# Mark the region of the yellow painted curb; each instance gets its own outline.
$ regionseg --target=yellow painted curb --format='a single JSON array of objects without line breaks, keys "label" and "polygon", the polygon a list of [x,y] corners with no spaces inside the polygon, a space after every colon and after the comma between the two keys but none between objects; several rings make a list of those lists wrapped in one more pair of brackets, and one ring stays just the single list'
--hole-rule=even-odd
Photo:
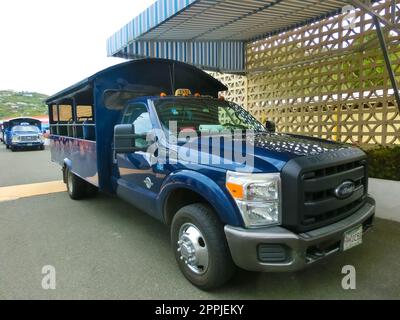
[{"label": "yellow painted curb", "polygon": [[4,187],[0,187],[0,202],[16,200],[21,198],[25,198],[29,197],[42,195],[62,192],[66,192],[66,185],[61,181],[50,181],[52,182],[47,182],[30,184],[11,186]]}]

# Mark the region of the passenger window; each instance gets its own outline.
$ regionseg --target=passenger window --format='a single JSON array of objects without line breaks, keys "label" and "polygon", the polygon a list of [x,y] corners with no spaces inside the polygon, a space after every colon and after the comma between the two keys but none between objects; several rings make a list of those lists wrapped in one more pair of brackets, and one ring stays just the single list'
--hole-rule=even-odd
[{"label": "passenger window", "polygon": [[72,120],[73,119],[72,112],[72,106],[70,105],[59,105],[59,121],[66,122],[68,122]]},{"label": "passenger window", "polygon": [[59,119],[58,114],[58,106],[54,104],[54,105],[51,106],[50,113],[52,113],[48,116],[50,116],[51,123],[50,130],[51,134],[58,134],[58,123]]},{"label": "passenger window", "polygon": [[58,110],[57,105],[52,105],[52,118],[53,122],[57,122],[59,121],[58,116]]},{"label": "passenger window", "polygon": [[58,112],[59,120],[58,134],[62,136],[66,136],[73,137],[73,128],[72,126],[73,122],[72,105],[59,105],[59,109],[58,107],[59,113]]},{"label": "passenger window", "polygon": [[91,105],[77,105],[76,108],[76,115],[77,119],[76,121],[77,125],[75,131],[76,129],[76,137],[81,139],[95,141],[95,125],[93,115],[93,109]]},{"label": "passenger window", "polygon": [[76,106],[76,110],[77,118],[78,122],[82,122],[86,120],[88,120],[93,121],[93,117],[92,106],[88,105],[78,105]]}]

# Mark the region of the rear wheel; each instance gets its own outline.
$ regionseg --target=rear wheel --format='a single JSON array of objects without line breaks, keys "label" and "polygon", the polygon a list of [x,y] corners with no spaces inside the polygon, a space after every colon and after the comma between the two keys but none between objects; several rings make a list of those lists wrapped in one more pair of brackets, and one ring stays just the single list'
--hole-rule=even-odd
[{"label": "rear wheel", "polygon": [[82,199],[86,194],[87,183],[82,179],[74,174],[68,169],[65,170],[67,170],[66,177],[67,188],[69,196],[73,199],[76,200]]},{"label": "rear wheel", "polygon": [[86,194],[90,197],[95,197],[98,193],[98,187],[95,186],[89,183],[87,183]]},{"label": "rear wheel", "polygon": [[177,212],[173,219],[171,227],[171,241],[175,256],[180,269],[186,278],[193,284],[203,290],[211,290],[223,285],[232,277],[236,268],[232,260],[221,222],[211,208],[204,204],[199,203],[184,207]]}]

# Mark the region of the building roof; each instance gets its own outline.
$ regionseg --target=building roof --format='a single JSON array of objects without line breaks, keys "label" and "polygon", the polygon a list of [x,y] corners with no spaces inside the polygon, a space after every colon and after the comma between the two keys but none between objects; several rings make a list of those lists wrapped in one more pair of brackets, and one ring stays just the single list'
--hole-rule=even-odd
[{"label": "building roof", "polygon": [[244,70],[244,57],[245,43],[252,41],[340,13],[343,7],[347,5],[348,1],[330,0],[186,0],[157,0],[155,3],[108,39],[107,44],[108,55],[127,58],[150,57],[168,58],[190,63],[210,70],[233,71],[240,72]]}]

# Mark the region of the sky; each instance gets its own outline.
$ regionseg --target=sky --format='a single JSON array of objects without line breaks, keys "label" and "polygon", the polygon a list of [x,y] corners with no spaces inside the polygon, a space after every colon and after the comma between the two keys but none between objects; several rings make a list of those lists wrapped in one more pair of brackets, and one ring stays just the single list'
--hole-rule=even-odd
[{"label": "sky", "polygon": [[33,91],[51,95],[111,65],[122,62],[122,59],[107,57],[106,48],[106,39],[140,13],[155,1],[151,0],[7,0],[0,0],[0,90]]}]

